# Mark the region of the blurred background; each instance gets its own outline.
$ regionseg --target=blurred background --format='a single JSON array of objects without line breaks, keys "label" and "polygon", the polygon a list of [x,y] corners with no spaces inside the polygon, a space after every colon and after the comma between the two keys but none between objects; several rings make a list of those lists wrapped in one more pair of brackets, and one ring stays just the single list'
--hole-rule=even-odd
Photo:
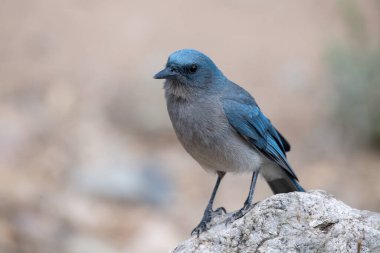
[{"label": "blurred background", "polygon": [[[278,1],[219,1],[165,1],[36,0],[32,1],[0,0],[0,253],[69,253],[166,252],[185,239],[200,220],[216,179],[215,175],[208,174],[185,152],[176,139],[167,115],[161,81],[152,79],[153,75],[163,67],[169,53],[182,48],[195,48],[209,55],[229,78],[244,87],[255,96],[263,111],[292,144],[289,159],[305,189],[324,189],[355,208],[380,212],[380,4],[379,0],[304,1],[300,0]],[[230,211],[240,209],[248,192],[250,175],[231,175],[224,178],[215,206],[223,205]],[[260,180],[254,199],[261,200],[271,195],[269,188]]]}]

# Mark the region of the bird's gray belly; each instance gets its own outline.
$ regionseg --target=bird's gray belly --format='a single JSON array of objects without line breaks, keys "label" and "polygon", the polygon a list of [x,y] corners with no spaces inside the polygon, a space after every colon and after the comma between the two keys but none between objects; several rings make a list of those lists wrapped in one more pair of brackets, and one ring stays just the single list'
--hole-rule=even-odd
[{"label": "bird's gray belly", "polygon": [[263,161],[263,157],[233,130],[224,114],[209,110],[202,110],[204,113],[197,113],[193,111],[187,111],[183,110],[178,110],[175,115],[169,113],[176,133],[178,138],[188,153],[206,170],[217,171],[236,172],[253,171],[258,169],[261,165]]}]

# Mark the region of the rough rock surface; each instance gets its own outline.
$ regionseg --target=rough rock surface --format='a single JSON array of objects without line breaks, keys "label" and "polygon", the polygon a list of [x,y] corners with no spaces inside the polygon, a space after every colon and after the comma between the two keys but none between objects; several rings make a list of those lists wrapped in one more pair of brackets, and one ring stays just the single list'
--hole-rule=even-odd
[{"label": "rough rock surface", "polygon": [[225,252],[344,252],[380,252],[380,214],[367,211],[363,211],[352,208],[323,191],[312,191],[305,193],[292,193],[275,195],[258,203],[242,218],[226,226],[225,221],[231,214],[223,214],[213,217],[209,230],[199,235],[198,239],[195,235],[180,244],[171,252],[177,253],[188,252],[220,253]]}]

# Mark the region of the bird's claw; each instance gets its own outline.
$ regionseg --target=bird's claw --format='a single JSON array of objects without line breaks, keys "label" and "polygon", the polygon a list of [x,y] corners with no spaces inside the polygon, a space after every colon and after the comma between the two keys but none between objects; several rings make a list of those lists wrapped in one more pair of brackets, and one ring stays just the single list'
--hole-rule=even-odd
[{"label": "bird's claw", "polygon": [[227,213],[226,209],[224,207],[220,207],[218,208],[213,212],[218,215],[225,214]]},{"label": "bird's claw", "polygon": [[256,203],[254,204],[248,205],[244,205],[241,209],[234,213],[228,218],[227,218],[225,222],[225,226],[226,226],[235,221],[241,218],[250,210],[256,205]]},{"label": "bird's claw", "polygon": [[227,213],[225,208],[223,207],[219,207],[214,211],[210,210],[204,213],[204,215],[200,223],[192,230],[191,235],[197,235],[198,238],[199,236],[199,235],[208,229],[208,226],[212,219],[215,215],[220,215],[225,214]]},{"label": "bird's claw", "polygon": [[194,236],[192,235],[197,235],[198,238],[200,234],[207,230],[207,224],[210,223],[202,220],[198,225],[197,227],[192,230],[191,235]]}]

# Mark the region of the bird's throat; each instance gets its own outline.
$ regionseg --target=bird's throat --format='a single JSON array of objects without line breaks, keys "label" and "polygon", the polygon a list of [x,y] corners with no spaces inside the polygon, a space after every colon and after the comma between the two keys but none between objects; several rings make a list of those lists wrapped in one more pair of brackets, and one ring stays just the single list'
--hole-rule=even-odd
[{"label": "bird's throat", "polygon": [[192,88],[187,86],[187,85],[175,80],[166,80],[164,84],[164,88],[165,90],[166,96],[171,96],[180,99],[188,100],[191,96],[192,93],[190,89]]}]

